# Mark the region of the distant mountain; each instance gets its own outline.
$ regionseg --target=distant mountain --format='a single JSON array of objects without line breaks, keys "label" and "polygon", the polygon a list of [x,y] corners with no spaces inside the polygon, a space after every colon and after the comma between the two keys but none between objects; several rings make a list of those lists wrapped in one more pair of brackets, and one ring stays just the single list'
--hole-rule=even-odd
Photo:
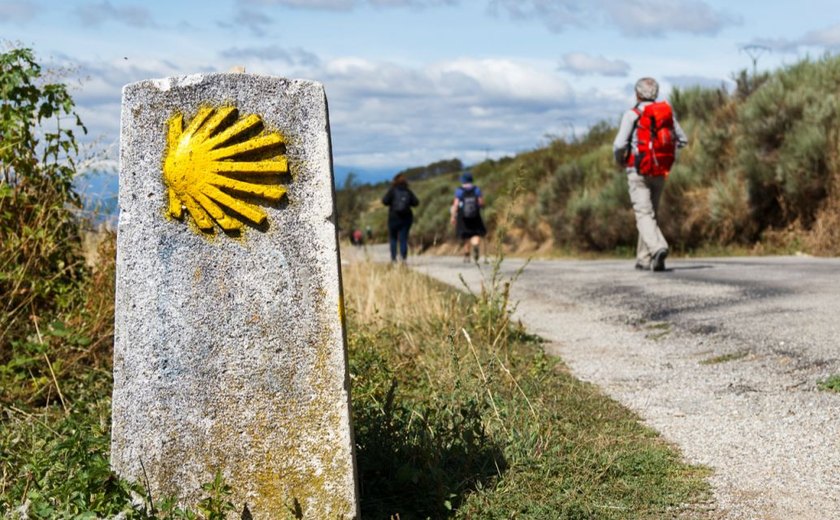
[{"label": "distant mountain", "polygon": [[334,165],[334,172],[336,189],[341,189],[344,185],[347,178],[350,173],[354,173],[354,181],[359,183],[370,184],[375,184],[386,180],[390,180],[397,172],[397,168],[362,168],[338,165]]},{"label": "distant mountain", "polygon": [[95,222],[114,221],[118,212],[118,176],[115,172],[92,171],[77,176],[74,180],[74,187],[82,198],[84,214]]}]

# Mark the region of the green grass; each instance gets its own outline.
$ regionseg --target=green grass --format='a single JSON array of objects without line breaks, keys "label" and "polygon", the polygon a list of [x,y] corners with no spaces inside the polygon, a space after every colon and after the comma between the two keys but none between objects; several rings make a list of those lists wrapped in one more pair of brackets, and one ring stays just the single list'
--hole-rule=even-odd
[{"label": "green grass", "polygon": [[840,392],[840,374],[831,376],[824,380],[818,382],[818,388],[827,391]]},{"label": "green grass", "polygon": [[[679,452],[642,424],[636,415],[601,393],[597,388],[574,378],[560,360],[545,355],[541,342],[509,321],[505,280],[487,279],[484,292],[469,297],[443,288],[413,272],[366,265],[350,267],[345,277],[350,311],[348,316],[354,413],[362,489],[363,518],[484,518],[596,518],[600,519],[669,518],[687,512],[702,517],[702,505],[708,498],[707,469],[683,463]],[[403,301],[387,294],[404,292]],[[432,298],[437,302],[433,309],[427,309]]]},{"label": "green grass", "polygon": [[744,358],[749,355],[749,351],[739,351],[735,352],[712,357],[701,361],[700,362],[701,365],[712,365],[724,363],[739,360]]},{"label": "green grass", "polygon": [[[595,388],[574,378],[560,361],[545,354],[539,339],[510,321],[509,281],[491,277],[480,294],[464,295],[408,271],[363,263],[345,268],[345,291],[348,296],[348,338],[353,412],[363,518],[520,518],[659,519],[686,513],[700,518],[709,495],[706,469],[682,462],[679,452],[639,422],[639,418]],[[76,366],[66,361],[91,346],[79,345],[67,331],[59,329],[43,339],[56,376],[22,381],[14,363],[38,364],[36,357],[14,359],[0,368],[0,376],[23,384],[0,399],[0,517],[23,511],[32,519],[113,517],[166,519],[185,518],[220,519],[235,506],[227,500],[229,490],[219,478],[203,486],[208,497],[188,510],[180,509],[172,499],[147,500],[143,487],[120,480],[109,469],[111,379],[108,355]],[[111,340],[94,339],[101,347]],[[99,283],[113,283],[107,275]]]}]

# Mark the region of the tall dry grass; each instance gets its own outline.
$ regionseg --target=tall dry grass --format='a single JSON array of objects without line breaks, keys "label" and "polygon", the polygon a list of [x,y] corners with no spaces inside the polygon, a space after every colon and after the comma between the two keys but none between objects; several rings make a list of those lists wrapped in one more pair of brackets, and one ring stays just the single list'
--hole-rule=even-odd
[{"label": "tall dry grass", "polygon": [[453,318],[462,296],[432,282],[428,278],[406,268],[400,267],[389,268],[366,261],[357,261],[345,266],[342,272],[345,291],[345,303],[350,310],[351,318],[359,325],[368,325],[385,322],[398,327],[418,322],[430,323],[442,320],[449,321]]},{"label": "tall dry grass", "polygon": [[[638,423],[635,417],[592,387],[575,380],[559,363],[545,354],[539,341],[511,321],[510,284],[516,282],[499,276],[499,263],[489,270],[482,290],[475,294],[459,293],[407,269],[360,261],[343,267],[353,413],[363,518],[602,518],[671,518],[675,510],[705,497],[704,470],[683,464],[675,452]],[[604,511],[602,504],[613,504],[616,509]]]}]

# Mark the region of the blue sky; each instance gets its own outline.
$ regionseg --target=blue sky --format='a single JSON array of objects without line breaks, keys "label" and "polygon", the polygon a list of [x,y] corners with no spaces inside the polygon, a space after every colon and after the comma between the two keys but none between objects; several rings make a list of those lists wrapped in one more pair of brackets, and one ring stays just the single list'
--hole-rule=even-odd
[{"label": "blue sky", "polygon": [[153,0],[0,0],[0,40],[33,48],[45,65],[68,68],[80,114],[90,131],[91,146],[103,150],[109,160],[117,158],[121,86],[139,80],[200,72],[224,72],[239,64],[248,72],[317,80],[324,84],[329,98],[334,158],[338,171],[356,170],[366,179],[388,177],[400,169],[458,156],[467,164],[535,148],[553,137],[578,136],[600,120],[616,121],[633,100],[632,85],[638,77],[648,75],[659,78],[665,97],[673,86],[726,84],[735,71],[752,66],[744,45],[763,45],[757,68],[765,70],[840,50],[840,9],[834,1],[604,0]]}]

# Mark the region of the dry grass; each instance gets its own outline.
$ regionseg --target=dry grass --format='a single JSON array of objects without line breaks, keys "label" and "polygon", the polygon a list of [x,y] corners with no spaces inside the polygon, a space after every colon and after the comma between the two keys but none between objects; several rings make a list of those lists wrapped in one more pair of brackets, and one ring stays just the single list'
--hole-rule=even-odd
[{"label": "dry grass", "polygon": [[706,496],[705,470],[682,463],[677,452],[624,408],[602,395],[595,387],[574,379],[558,360],[547,357],[539,341],[509,321],[508,280],[493,278],[485,281],[485,289],[477,295],[461,294],[407,269],[360,261],[343,266],[354,421],[364,518],[510,518],[672,518],[689,512],[700,518],[704,516],[702,505],[685,508],[684,504],[702,504]]},{"label": "dry grass", "polygon": [[352,318],[360,325],[368,325],[383,321],[398,327],[417,322],[426,323],[434,321],[451,319],[461,296],[453,293],[423,276],[403,267],[386,268],[381,266],[375,266],[366,260],[346,265],[342,271],[345,290],[345,301],[352,314]]},{"label": "dry grass", "polygon": [[827,197],[819,211],[815,222],[806,240],[810,252],[820,255],[831,256],[840,256],[840,159],[833,157],[830,163],[834,172],[830,180]]}]

